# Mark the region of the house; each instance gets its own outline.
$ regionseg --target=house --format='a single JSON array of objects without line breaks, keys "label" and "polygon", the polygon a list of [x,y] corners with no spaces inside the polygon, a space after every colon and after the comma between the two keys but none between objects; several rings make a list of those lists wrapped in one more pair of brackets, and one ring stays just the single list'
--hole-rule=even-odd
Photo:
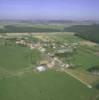
[{"label": "house", "polygon": [[15,42],[17,43],[15,44],[19,44],[26,45],[26,42],[24,40],[20,40]]}]

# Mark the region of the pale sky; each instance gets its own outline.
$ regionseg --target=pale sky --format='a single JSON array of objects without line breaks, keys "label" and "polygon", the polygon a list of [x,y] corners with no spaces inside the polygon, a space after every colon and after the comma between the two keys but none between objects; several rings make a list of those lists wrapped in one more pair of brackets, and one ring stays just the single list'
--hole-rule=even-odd
[{"label": "pale sky", "polygon": [[0,19],[83,19],[88,20],[86,19],[92,20],[90,19],[95,20],[99,20],[99,0],[0,0]]}]

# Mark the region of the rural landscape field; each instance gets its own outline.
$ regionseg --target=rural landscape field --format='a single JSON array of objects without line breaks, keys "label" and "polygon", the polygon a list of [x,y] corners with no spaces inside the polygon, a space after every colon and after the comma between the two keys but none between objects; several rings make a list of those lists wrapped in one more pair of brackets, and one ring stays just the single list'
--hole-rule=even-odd
[{"label": "rural landscape field", "polygon": [[0,0],[0,100],[99,100],[99,0]]},{"label": "rural landscape field", "polygon": [[[65,28],[65,26],[60,25],[61,27],[54,25],[54,29],[56,30],[58,29],[63,31],[61,32],[53,32],[53,24],[49,29],[49,25],[41,24],[35,24],[31,25],[19,23],[23,30],[23,32],[21,32],[17,28],[17,32],[15,32],[15,28],[10,28],[13,29],[7,32],[1,32],[0,35],[0,99],[3,100],[28,100],[26,99],[33,100],[46,100],[99,100],[99,46],[98,41],[95,42],[92,40],[84,38],[81,38],[83,37],[78,35],[77,36],[78,32],[72,31],[73,27],[78,27],[83,28],[84,26],[89,27],[89,31],[95,28],[97,28],[97,26],[89,25],[90,26],[83,25],[73,26],[69,26],[69,28]],[[17,24],[14,24],[14,25],[10,23],[9,27],[13,27],[10,25],[17,27]],[[1,30],[2,28],[2,31],[4,26],[5,28],[5,24],[3,22]],[[37,28],[35,33],[35,30],[36,27],[40,29],[37,33]],[[84,30],[82,30],[86,32],[87,35],[87,31],[85,28]],[[43,30],[45,32],[39,32],[40,30],[42,31]],[[99,31],[95,32],[96,35]],[[32,32],[30,29],[31,28],[32,28]],[[26,31],[30,30],[31,32]],[[27,27],[27,29],[25,28],[23,27]]]}]

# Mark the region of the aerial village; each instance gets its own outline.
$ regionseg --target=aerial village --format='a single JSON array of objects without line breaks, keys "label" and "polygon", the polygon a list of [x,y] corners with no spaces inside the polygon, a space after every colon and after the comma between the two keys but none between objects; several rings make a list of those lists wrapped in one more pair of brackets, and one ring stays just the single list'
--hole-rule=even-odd
[{"label": "aerial village", "polygon": [[[67,62],[63,60],[66,58],[68,59],[74,52],[76,49],[78,45],[77,43],[67,44],[69,43],[60,43],[55,40],[50,38],[46,36],[41,36],[37,35],[39,36],[35,35],[37,36],[33,35],[35,36],[26,36],[23,38],[24,37],[19,38],[21,37],[16,38],[15,44],[16,43],[18,45],[25,46],[31,49],[31,50],[36,49],[38,49],[41,53],[43,57],[44,58],[40,61],[39,62],[33,70],[36,71],[40,72],[45,71],[49,69],[57,69],[57,70],[69,68],[75,68],[75,65],[69,62],[69,60],[67,60]],[[43,37],[43,39],[40,38]]]},{"label": "aerial village", "polygon": [[[52,68],[60,69],[73,68],[76,66],[68,61],[70,60],[64,61],[65,57],[66,58],[68,59],[74,52],[76,49],[78,45],[77,43],[73,43],[71,44],[67,43],[63,42],[65,43],[60,43],[57,41],[53,39],[43,35],[39,36],[41,35],[32,35],[28,36],[26,33],[24,37],[23,34],[22,35],[17,37],[16,39],[15,37],[15,41],[16,45],[24,46],[30,48],[31,50],[36,49],[38,49],[41,53],[43,57],[44,58],[40,61],[39,62],[35,68],[37,69],[32,69],[39,72],[45,71],[49,69],[54,69]],[[9,39],[13,39],[13,35],[9,36],[5,36],[1,37],[0,38]]]}]

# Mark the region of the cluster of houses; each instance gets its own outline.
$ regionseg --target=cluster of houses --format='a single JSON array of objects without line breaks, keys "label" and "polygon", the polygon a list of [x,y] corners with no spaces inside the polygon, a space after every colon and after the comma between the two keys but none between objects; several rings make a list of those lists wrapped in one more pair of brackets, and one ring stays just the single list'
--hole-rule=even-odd
[{"label": "cluster of houses", "polygon": [[16,44],[23,45],[29,47],[31,49],[40,48],[41,46],[40,42],[34,43],[36,42],[29,41],[27,42],[26,40],[22,39],[18,40],[16,40]]},{"label": "cluster of houses", "polygon": [[[72,68],[73,66],[73,64],[65,63],[64,62],[59,59],[61,58],[56,57],[55,54],[57,53],[61,54],[62,53],[73,53],[74,49],[74,46],[76,49],[76,44],[72,46],[70,46],[70,45],[66,43],[60,44],[58,44],[54,41],[52,42],[48,40],[41,42],[37,41],[39,42],[28,41],[28,43],[26,40],[22,39],[19,40],[18,41],[17,39],[16,44],[20,44],[28,47],[31,49],[35,49],[36,48],[37,49],[47,56],[46,61],[43,61],[42,63],[42,60],[36,68],[37,71],[42,72],[40,71],[45,71],[49,68],[53,68],[54,67],[55,69],[56,65],[59,69],[60,67],[65,68]],[[53,51],[54,52],[49,52],[51,51],[47,49],[51,48]]]},{"label": "cluster of houses", "polygon": [[48,54],[48,58],[45,60],[41,61],[37,67],[36,68],[37,71],[39,72],[46,71],[48,69],[54,69],[52,68],[56,69],[60,69],[63,68],[61,69],[65,68],[63,69],[70,68],[74,68],[74,65],[73,64],[65,63],[58,58],[54,56],[49,56]]}]

